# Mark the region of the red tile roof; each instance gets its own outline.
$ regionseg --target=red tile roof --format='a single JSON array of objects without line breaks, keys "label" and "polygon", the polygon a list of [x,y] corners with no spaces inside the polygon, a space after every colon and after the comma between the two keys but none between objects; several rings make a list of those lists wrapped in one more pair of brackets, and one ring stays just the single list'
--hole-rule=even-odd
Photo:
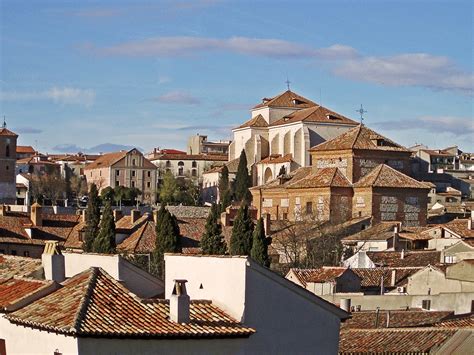
[{"label": "red tile roof", "polygon": [[424,189],[428,190],[431,188],[429,186],[410,177],[394,169],[389,166],[384,164],[380,164],[369,173],[363,177],[357,182],[354,185],[354,187],[380,187],[399,188],[403,188]]},{"label": "red tile roof", "polygon": [[324,169],[319,169],[315,172],[295,182],[290,182],[287,187],[291,189],[302,188],[307,188],[330,187],[350,187],[352,186],[343,173],[337,168],[322,168]]},{"label": "red tile roof", "polygon": [[[353,268],[352,270],[355,274],[361,278],[361,286],[371,288],[380,288],[381,283],[383,278],[385,288],[395,287],[402,286],[406,285],[408,281],[408,277],[419,271],[422,268],[415,268]],[[394,271],[395,273],[395,283],[396,284],[392,285],[392,277]]]},{"label": "red tile roof", "polygon": [[161,337],[188,338],[213,337],[246,337],[254,333],[254,329],[245,327],[208,301],[192,301],[190,307],[190,322],[186,324],[175,323],[168,319],[169,309],[168,301],[158,300],[147,302],[138,298],[100,268],[92,268],[66,281],[60,289],[10,314],[6,318],[13,323],[67,335],[82,336],[145,338]]},{"label": "red tile roof", "polygon": [[323,283],[327,282],[332,281],[339,277],[346,272],[347,268],[341,267],[336,267],[324,266],[324,267],[312,269],[302,269],[294,268],[290,269],[290,272],[293,272],[300,282],[304,285],[308,283]]},{"label": "red tile roof", "polygon": [[0,127],[0,136],[10,136],[17,137],[19,136],[15,133],[11,131],[6,128]]},{"label": "red tile roof", "polygon": [[14,256],[10,255],[4,255],[0,254],[0,278],[5,279],[16,277],[26,277],[41,276],[43,273],[42,264],[40,259],[35,259],[27,257]]},{"label": "red tile roof", "polygon": [[157,154],[153,157],[148,159],[153,161],[158,160],[190,160],[213,161],[228,161],[228,156],[221,154]]},{"label": "red tile roof", "polygon": [[0,277],[0,310],[6,310],[8,307],[40,290],[51,286],[55,282],[49,281],[17,278],[1,279]]},{"label": "red tile roof", "polygon": [[291,172],[282,180],[279,178],[274,179],[262,185],[249,188],[252,190],[281,188],[285,188],[291,184],[295,183],[311,174],[312,170],[312,167],[303,167],[295,170]]},{"label": "red tile roof", "polygon": [[289,90],[288,90],[272,98],[265,98],[262,100],[263,102],[253,107],[255,109],[265,107],[269,107],[302,108],[306,108],[311,107],[317,105],[310,100],[299,95]]},{"label": "red tile roof", "polygon": [[[311,148],[309,151],[321,151],[344,150],[353,150],[351,149],[366,150],[393,151],[408,153],[406,155],[411,155],[410,151],[404,147],[399,145],[396,143],[372,130],[363,125],[359,125],[346,132],[332,139]],[[378,142],[383,142],[382,145],[376,143]]]},{"label": "red tile roof", "polygon": [[346,117],[328,109],[322,106],[317,105],[312,107],[297,111],[286,116],[272,123],[270,126],[277,126],[281,125],[294,123],[298,122],[313,123],[333,123],[350,125],[354,126],[358,124],[358,123]]},{"label": "red tile roof", "polygon": [[367,255],[376,265],[390,267],[424,267],[428,265],[436,265],[440,264],[440,259],[441,251],[408,251],[404,252],[404,257],[405,258],[401,259],[401,252],[395,251],[384,251],[380,252],[367,252]]},{"label": "red tile roof", "polygon": [[438,322],[434,324],[436,327],[449,328],[474,328],[474,314],[472,311],[471,313],[455,315],[451,315]]},{"label": "red tile roof", "polygon": [[341,242],[363,241],[370,240],[387,240],[394,237],[394,230],[395,226],[400,226],[400,222],[382,222],[368,228],[343,238]]},{"label": "red tile roof", "polygon": [[273,164],[284,163],[293,161],[292,156],[292,154],[287,154],[283,156],[282,156],[279,154],[273,154],[275,155],[271,155],[259,161],[257,164]]},{"label": "red tile roof", "polygon": [[474,229],[468,229],[468,219],[455,219],[443,225],[441,225],[441,227],[452,232],[456,234],[462,238],[474,238]]},{"label": "red tile roof", "polygon": [[438,347],[455,335],[458,330],[444,329],[425,329],[396,329],[374,330],[354,329],[341,331],[339,346],[339,354],[413,354],[429,354],[431,350]]},{"label": "red tile roof", "polygon": [[261,114],[260,114],[256,116],[247,121],[243,124],[236,128],[256,127],[259,128],[269,127],[267,122]]},{"label": "red tile roof", "polygon": [[34,148],[31,146],[25,146],[17,145],[16,149],[16,153],[18,154],[22,154],[29,153],[34,154],[35,152]]}]

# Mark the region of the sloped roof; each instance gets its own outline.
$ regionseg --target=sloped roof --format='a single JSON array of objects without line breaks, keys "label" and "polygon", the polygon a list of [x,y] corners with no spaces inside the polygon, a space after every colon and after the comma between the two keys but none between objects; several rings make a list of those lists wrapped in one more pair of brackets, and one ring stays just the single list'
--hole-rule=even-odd
[{"label": "sloped roof", "polygon": [[376,167],[370,172],[353,185],[356,187],[377,187],[400,188],[427,189],[431,188],[425,184],[414,179],[394,169],[389,166],[384,164],[381,164]]},{"label": "sloped roof", "polygon": [[[353,268],[352,271],[361,278],[361,287],[380,287],[382,278],[383,277],[384,283],[384,287],[388,288],[393,287],[401,286],[405,285],[408,281],[408,277],[412,275],[422,268]],[[392,279],[392,273],[395,272],[395,285],[391,285]]]},{"label": "sloped roof", "polygon": [[296,182],[304,178],[309,175],[312,171],[312,167],[301,167],[291,172],[285,177],[282,183],[279,177],[269,181],[263,185],[251,187],[251,190],[267,189],[278,188],[285,188],[291,184]]},{"label": "sloped roof", "polygon": [[121,151],[117,152],[107,153],[102,155],[93,162],[89,164],[84,168],[86,169],[91,169],[109,167],[125,157],[126,156],[128,152],[126,151]]},{"label": "sloped roof", "polygon": [[15,133],[11,131],[6,128],[0,127],[0,136],[8,136],[17,137],[19,136]]},{"label": "sloped roof", "polygon": [[255,127],[261,128],[268,127],[268,123],[267,122],[261,114],[260,114],[256,116],[247,121],[243,124],[238,127],[238,128]]},{"label": "sloped roof", "polygon": [[344,241],[355,241],[376,240],[386,240],[392,238],[394,235],[394,227],[400,225],[400,222],[380,222],[368,228],[348,236],[341,239]]},{"label": "sloped roof", "polygon": [[34,148],[31,146],[25,146],[17,145],[16,150],[17,155],[19,152],[20,154],[29,153],[34,154],[35,152]]},{"label": "sloped roof", "polygon": [[[405,152],[411,155],[411,151],[374,131],[368,128],[364,125],[359,125],[340,135],[334,138],[313,147],[308,151],[320,151],[343,150],[357,149],[362,150],[369,150],[390,151]],[[376,141],[383,142],[383,145],[378,145]]]},{"label": "sloped roof", "polygon": [[41,290],[50,287],[55,282],[53,281],[38,280],[19,278],[0,279],[0,310],[4,310],[13,304],[30,295]]},{"label": "sloped roof", "polygon": [[298,181],[289,183],[288,188],[306,188],[329,187],[351,187],[352,185],[341,171],[337,168],[322,168],[324,169],[319,169],[315,172]]},{"label": "sloped roof", "polygon": [[335,267],[325,266],[319,268],[311,269],[307,269],[291,268],[289,272],[293,272],[300,282],[304,285],[308,283],[322,283],[334,280],[342,275],[348,269],[344,267]]},{"label": "sloped roof", "polygon": [[28,257],[24,257],[8,255],[0,255],[0,278],[5,279],[16,277],[31,277],[37,274],[42,274],[42,266],[41,259],[36,259]]},{"label": "sloped roof", "polygon": [[401,256],[402,252],[394,251],[366,252],[368,257],[377,265],[381,266],[394,267],[424,267],[428,265],[438,265],[440,262],[440,258],[441,252],[432,250],[423,251],[408,251],[404,252],[404,256],[402,260]]},{"label": "sloped roof", "polygon": [[451,315],[436,323],[435,324],[436,327],[449,328],[474,328],[474,312],[471,312],[471,313],[455,315]]},{"label": "sloped roof", "polygon": [[474,238],[474,229],[469,229],[468,226],[468,219],[455,219],[443,225],[441,225],[441,227],[455,233],[456,234],[463,238]]},{"label": "sloped roof", "polygon": [[326,108],[322,106],[317,105],[312,107],[306,108],[292,113],[272,123],[270,126],[277,126],[285,124],[289,124],[297,122],[304,122],[308,123],[312,122],[323,123],[334,123],[352,125],[358,125],[358,123],[346,117]]},{"label": "sloped roof", "polygon": [[7,319],[13,323],[67,335],[81,336],[120,337],[140,338],[163,337],[195,338],[204,337],[246,337],[253,334],[256,330],[244,326],[213,305],[210,301],[192,301],[190,307],[190,322],[186,324],[176,323],[168,319],[169,311],[169,303],[164,300],[146,301],[140,299],[100,268],[91,268],[66,281],[60,289],[8,315]]},{"label": "sloped roof", "polygon": [[291,153],[283,156],[279,154],[277,154],[271,155],[259,161],[257,164],[275,164],[289,162],[293,161],[292,156],[292,154]]},{"label": "sloped roof", "polygon": [[[317,105],[314,102],[291,91],[292,90],[288,90],[272,98],[265,98],[262,100],[263,102],[253,107],[255,109],[265,107],[273,107],[306,108]],[[296,103],[293,101],[296,100]]]}]

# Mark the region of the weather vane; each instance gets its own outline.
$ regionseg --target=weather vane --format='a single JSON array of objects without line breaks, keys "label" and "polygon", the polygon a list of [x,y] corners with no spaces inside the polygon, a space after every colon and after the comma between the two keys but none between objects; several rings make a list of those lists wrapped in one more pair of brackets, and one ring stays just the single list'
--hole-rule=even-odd
[{"label": "weather vane", "polygon": [[367,113],[367,111],[363,109],[363,107],[361,103],[360,109],[356,110],[356,113],[357,111],[360,115],[360,120],[362,125],[363,123],[364,118],[363,115],[365,113]]},{"label": "weather vane", "polygon": [[287,89],[290,90],[290,83],[291,83],[288,78],[287,76],[287,80],[285,82],[287,86]]}]

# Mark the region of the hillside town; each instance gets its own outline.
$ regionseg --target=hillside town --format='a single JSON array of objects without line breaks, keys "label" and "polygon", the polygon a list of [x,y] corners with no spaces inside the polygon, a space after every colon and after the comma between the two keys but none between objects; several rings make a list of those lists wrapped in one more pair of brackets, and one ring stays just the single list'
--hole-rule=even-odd
[{"label": "hillside town", "polygon": [[405,147],[360,119],[346,117],[292,90],[288,84],[287,90],[259,100],[230,132],[231,140],[213,139],[201,134],[181,138],[187,149],[157,146],[147,153],[137,147],[113,152],[51,154],[21,143],[23,138],[9,127],[14,118],[4,120],[0,133],[0,354],[101,354],[176,353],[211,354],[470,354],[474,341],[474,153],[462,151],[454,142],[447,142],[448,147],[429,147],[421,144]]}]

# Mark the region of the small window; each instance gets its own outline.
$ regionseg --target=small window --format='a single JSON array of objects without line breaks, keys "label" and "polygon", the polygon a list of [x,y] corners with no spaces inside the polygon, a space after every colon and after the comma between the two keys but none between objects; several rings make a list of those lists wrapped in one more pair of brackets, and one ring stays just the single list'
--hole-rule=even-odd
[{"label": "small window", "polygon": [[197,171],[198,170],[194,169],[192,171],[192,176],[195,177],[197,176]]},{"label": "small window", "polygon": [[8,172],[9,168],[9,165],[7,163],[6,165],[6,169]]},{"label": "small window", "polygon": [[136,175],[136,174],[135,170],[132,170],[132,177],[135,177]]},{"label": "small window", "polygon": [[147,188],[150,188],[151,187],[151,183],[149,182],[147,182]]},{"label": "small window", "polygon": [[135,186],[135,181],[132,181],[131,183],[131,187],[134,188]]},{"label": "small window", "polygon": [[10,146],[8,143],[6,146],[6,157],[10,157]]},{"label": "small window", "polygon": [[307,202],[306,205],[306,212],[307,214],[311,214],[313,209],[312,208],[312,202]]},{"label": "small window", "polygon": [[136,164],[136,160],[134,159],[132,159],[132,165],[135,166]]},{"label": "small window", "polygon": [[448,264],[452,264],[456,262],[456,259],[454,255],[445,255],[444,260],[445,263]]},{"label": "small window", "polygon": [[197,167],[197,162],[195,161],[192,162],[192,167],[195,168]]},{"label": "small window", "polygon": [[29,257],[30,255],[29,251],[24,251],[24,253],[23,253],[25,257]]},{"label": "small window", "polygon": [[151,171],[147,171],[147,176],[150,177],[151,177]]},{"label": "small window", "polygon": [[430,310],[431,302],[431,300],[422,300],[422,309],[429,310]]},{"label": "small window", "polygon": [[116,170],[116,176],[119,176],[120,174],[120,170]]},{"label": "small window", "polygon": [[284,220],[288,220],[288,213],[283,213],[282,218]]}]

